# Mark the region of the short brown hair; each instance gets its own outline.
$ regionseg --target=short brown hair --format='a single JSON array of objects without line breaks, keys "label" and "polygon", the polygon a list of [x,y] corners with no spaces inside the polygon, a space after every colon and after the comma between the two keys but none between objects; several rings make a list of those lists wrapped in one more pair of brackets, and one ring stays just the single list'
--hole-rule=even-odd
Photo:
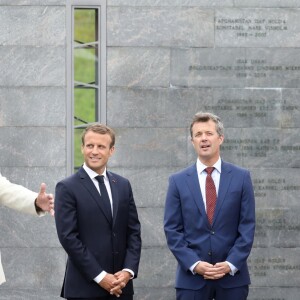
[{"label": "short brown hair", "polygon": [[193,134],[192,129],[194,124],[200,122],[207,122],[210,120],[212,120],[216,125],[216,130],[219,136],[223,136],[224,134],[224,128],[223,124],[218,116],[208,112],[197,112],[194,116],[192,120],[192,122],[190,126],[190,133],[192,138],[193,136]]},{"label": "short brown hair", "polygon": [[82,139],[82,145],[84,145],[84,142],[85,136],[87,133],[87,132],[91,131],[95,133],[102,134],[109,134],[110,138],[111,136],[111,141],[110,148],[112,148],[114,146],[115,142],[115,132],[109,127],[100,123],[94,123],[86,127],[82,134],[81,141]]}]

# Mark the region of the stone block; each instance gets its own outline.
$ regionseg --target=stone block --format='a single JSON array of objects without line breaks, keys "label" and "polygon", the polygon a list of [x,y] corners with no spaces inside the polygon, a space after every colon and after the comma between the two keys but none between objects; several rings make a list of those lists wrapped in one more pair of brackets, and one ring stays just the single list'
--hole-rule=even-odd
[{"label": "stone block", "polygon": [[256,288],[261,287],[268,287],[295,288],[299,288],[300,272],[300,255],[299,248],[253,248],[248,263],[249,263],[252,286]]},{"label": "stone block", "polygon": [[255,8],[264,7],[283,8],[288,8],[286,7],[295,8],[300,7],[300,4],[298,0],[267,0],[263,1],[257,0],[235,0],[233,4],[237,7],[257,7]]},{"label": "stone block", "polygon": [[[65,131],[63,128],[55,127],[0,127],[0,135],[10,141],[7,143],[1,143],[0,148],[2,153],[0,161],[0,166],[10,167],[29,166],[65,166],[65,157],[64,153],[65,149]],[[56,147],[52,146],[56,144]]]},{"label": "stone block", "polygon": [[175,288],[171,287],[154,287],[146,288],[148,287],[145,287],[141,288],[134,288],[135,294],[133,299],[136,300],[154,300],[152,299],[159,300],[172,300],[176,299],[175,290]]},{"label": "stone block", "polygon": [[139,219],[141,224],[142,238],[143,246],[144,248],[151,247],[157,247],[166,246],[166,240],[163,227],[163,220],[164,208],[138,208]]},{"label": "stone block", "polygon": [[64,0],[0,0],[0,5],[4,5],[15,6],[19,5],[24,6],[22,5],[27,5],[36,6],[34,5],[42,6],[59,5],[64,6],[66,5],[66,1]]},{"label": "stone block", "polygon": [[62,166],[58,166],[26,167],[17,167],[11,166],[13,167],[1,167],[0,170],[2,176],[4,176],[12,182],[18,184],[20,184],[34,191],[38,192],[40,185],[42,182],[46,183],[46,192],[54,194],[56,183],[60,180],[66,177],[66,169]]},{"label": "stone block", "polygon": [[47,248],[51,247],[60,247],[56,232],[55,221],[53,217],[49,215],[42,217],[21,213],[11,209],[1,206],[0,211],[0,247],[8,248],[39,247]]},{"label": "stone block", "polygon": [[215,34],[216,47],[236,47],[240,48],[245,47],[257,48],[262,47],[279,47],[283,48],[288,47],[299,47],[300,43],[300,23],[299,25],[300,10],[296,9],[260,8],[255,8],[251,9],[247,8],[243,9],[239,8],[223,8],[221,9],[216,9],[215,22]]},{"label": "stone block", "polygon": [[259,247],[266,248],[271,247],[292,248],[296,248],[299,246],[300,232],[300,226],[299,209],[291,208],[287,206],[284,206],[280,208],[273,208],[273,207],[262,209],[256,209],[256,222],[255,241],[254,243],[255,247]]},{"label": "stone block", "polygon": [[173,88],[169,89],[161,88],[129,88],[109,87],[107,101],[107,120],[109,125],[113,127],[141,127],[180,128],[188,128],[195,113],[201,110],[205,104],[208,105],[213,102],[213,93],[211,89],[202,88],[198,89],[181,89]]},{"label": "stone block", "polygon": [[186,140],[185,129],[177,128],[172,129],[168,128],[115,128],[116,134],[116,149],[114,154],[110,159],[109,166],[116,167],[129,167],[133,168],[138,167],[172,167],[170,166],[176,167],[186,163]]},{"label": "stone block", "polygon": [[250,288],[248,300],[293,300],[298,299],[300,291],[300,289],[295,287],[280,287],[276,286],[268,287],[264,287],[258,288],[250,286]]},{"label": "stone block", "polygon": [[170,50],[165,48],[129,47],[131,48],[123,47],[118,48],[107,48],[107,86],[126,86],[130,87],[135,86],[145,86],[169,87],[170,83]]},{"label": "stone block", "polygon": [[213,89],[213,101],[209,101],[203,102],[203,111],[209,111],[214,113],[220,117],[225,127],[225,134],[228,127],[241,128],[257,127],[260,128],[281,128],[281,122],[282,108],[281,104],[282,98],[282,93],[276,89]]},{"label": "stone block", "polygon": [[42,288],[36,287],[28,289],[29,288],[23,289],[19,289],[16,287],[12,289],[9,289],[5,288],[6,283],[1,286],[0,293],[0,299],[15,300],[41,300],[39,299],[48,300],[61,300],[60,294],[61,288]]},{"label": "stone block", "polygon": [[[172,6],[177,7],[175,6],[194,7],[208,7],[229,6],[233,6],[234,1],[232,0],[185,0],[184,2],[181,0],[158,0],[154,1],[148,0],[108,0],[107,2],[108,6],[144,6],[146,7],[150,6],[150,7],[154,6],[163,7],[168,6],[166,7]],[[288,1],[292,1],[293,0],[288,0]]]},{"label": "stone block", "polygon": [[300,90],[298,89],[283,89],[282,94],[283,102],[281,115],[282,113],[282,119],[281,123],[283,128],[299,128],[300,126],[300,104],[299,106]]},{"label": "stone block", "polygon": [[[65,104],[65,89],[60,87],[56,88],[57,87],[20,87],[18,88],[0,88],[0,95],[1,101],[0,105],[1,109],[0,114],[0,126],[64,126],[66,121],[65,118],[66,111]],[[28,112],[30,111],[32,117],[28,118]]]},{"label": "stone block", "polygon": [[294,209],[298,209],[299,205],[299,192],[300,188],[299,179],[299,170],[296,168],[279,168],[263,169],[265,168],[255,168],[251,169],[252,178],[254,189],[256,201],[256,207],[264,209],[277,208],[282,208],[284,207],[292,210]]},{"label": "stone block", "polygon": [[0,45],[21,45],[22,47],[27,46],[39,46],[37,47],[46,46],[64,46],[66,33],[65,30],[65,8],[56,6],[0,6],[1,23],[6,25],[0,27]]},{"label": "stone block", "polygon": [[264,128],[263,134],[257,135],[259,128],[242,128],[244,129],[227,128],[225,134],[225,139],[222,145],[222,155],[223,159],[248,168],[253,168],[257,167],[264,168],[282,168],[286,167],[291,168],[298,168],[300,165],[299,155],[300,147],[298,146],[300,137],[297,129],[282,129]]},{"label": "stone block", "polygon": [[62,248],[53,248],[49,249],[43,248],[3,248],[1,251],[2,262],[6,277],[7,282],[5,283],[5,287],[11,289],[17,288],[17,289],[46,288],[55,288],[59,289],[61,286],[63,281],[65,266],[65,254]]},{"label": "stone block", "polygon": [[179,168],[170,168],[158,167],[160,168],[142,167],[143,168],[136,167],[138,168],[125,168],[121,169],[117,168],[110,168],[111,171],[121,175],[129,179],[131,183],[132,188],[135,201],[137,207],[146,208],[164,207],[167,188],[168,186],[168,179],[170,175],[176,172]]},{"label": "stone block", "polygon": [[214,43],[214,11],[211,9],[203,9],[195,7],[145,7],[139,6],[137,7],[127,6],[125,7],[108,7],[107,14],[108,14],[107,41],[108,46],[140,46],[179,47],[213,47]]},{"label": "stone block", "polygon": [[175,282],[175,276],[177,263],[174,257],[171,252],[167,248],[163,247],[153,247],[149,248],[143,248],[142,251],[140,264],[138,278],[134,282],[134,286],[137,288],[145,288],[153,287],[151,288],[164,287],[173,287]]},{"label": "stone block", "polygon": [[171,53],[171,85],[179,87],[228,87],[259,88],[263,87],[274,88],[298,88],[300,84],[300,59],[297,48],[222,48],[206,49],[194,48],[192,49],[173,49]]},{"label": "stone block", "polygon": [[65,86],[65,47],[49,47],[45,48],[39,47],[30,47],[8,46],[0,46],[0,65],[5,72],[0,72],[0,86],[4,86],[8,87],[15,86]]}]

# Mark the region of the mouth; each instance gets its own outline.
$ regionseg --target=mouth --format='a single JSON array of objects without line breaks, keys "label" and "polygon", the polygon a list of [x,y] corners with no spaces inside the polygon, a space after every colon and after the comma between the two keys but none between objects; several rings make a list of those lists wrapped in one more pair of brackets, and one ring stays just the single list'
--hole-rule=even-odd
[{"label": "mouth", "polygon": [[201,145],[200,148],[205,150],[206,149],[210,148],[210,145]]},{"label": "mouth", "polygon": [[90,159],[92,162],[96,162],[100,160],[100,158],[94,157],[90,157]]}]

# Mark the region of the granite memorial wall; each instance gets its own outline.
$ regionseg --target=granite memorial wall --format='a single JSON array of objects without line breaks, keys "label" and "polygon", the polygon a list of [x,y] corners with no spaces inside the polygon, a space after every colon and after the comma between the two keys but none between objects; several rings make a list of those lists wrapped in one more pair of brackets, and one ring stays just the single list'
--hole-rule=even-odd
[{"label": "granite memorial wall", "polygon": [[[250,169],[255,190],[257,223],[254,245],[249,261],[252,282],[248,300],[298,300],[300,292],[300,220],[299,216],[300,166],[300,111],[299,106],[300,88],[300,2],[296,0],[218,0],[214,1],[202,0],[107,0],[107,124],[117,131],[116,151],[109,165],[110,169],[128,177],[131,181],[142,225],[143,245],[139,275],[135,282],[136,300],[173,300],[176,262],[166,245],[162,222],[166,189],[170,174],[195,162],[196,157],[190,141],[188,128],[192,117],[196,111],[210,111],[221,116],[225,126],[225,141],[222,147],[222,159]],[[0,19],[4,25],[0,27],[0,98],[0,125],[2,155],[0,161],[1,173],[15,181],[36,190],[42,179],[47,182],[50,190],[54,190],[55,183],[66,174],[66,100],[66,43],[66,8],[64,0],[0,0]],[[0,287],[0,299],[58,299],[64,271],[65,255],[57,240],[52,218],[35,219],[0,207],[0,246],[8,283]],[[42,139],[47,145],[39,144]],[[48,234],[46,239],[41,232]]]}]

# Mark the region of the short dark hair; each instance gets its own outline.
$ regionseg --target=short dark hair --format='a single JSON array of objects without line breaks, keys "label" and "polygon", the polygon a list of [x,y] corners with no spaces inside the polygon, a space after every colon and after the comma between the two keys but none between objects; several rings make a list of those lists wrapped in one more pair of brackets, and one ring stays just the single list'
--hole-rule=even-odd
[{"label": "short dark hair", "polygon": [[223,136],[224,134],[224,128],[223,124],[218,116],[208,112],[197,112],[194,116],[192,120],[192,122],[190,126],[190,131],[191,137],[193,137],[193,133],[192,129],[194,124],[200,122],[207,122],[210,120],[212,120],[216,125],[216,130],[219,136]]},{"label": "short dark hair", "polygon": [[111,141],[110,148],[112,148],[114,146],[115,142],[115,132],[109,127],[100,123],[94,123],[86,127],[82,134],[81,141],[82,139],[82,145],[84,145],[84,142],[85,136],[87,133],[87,132],[91,131],[95,133],[102,134],[109,134],[110,138],[111,136]]}]

